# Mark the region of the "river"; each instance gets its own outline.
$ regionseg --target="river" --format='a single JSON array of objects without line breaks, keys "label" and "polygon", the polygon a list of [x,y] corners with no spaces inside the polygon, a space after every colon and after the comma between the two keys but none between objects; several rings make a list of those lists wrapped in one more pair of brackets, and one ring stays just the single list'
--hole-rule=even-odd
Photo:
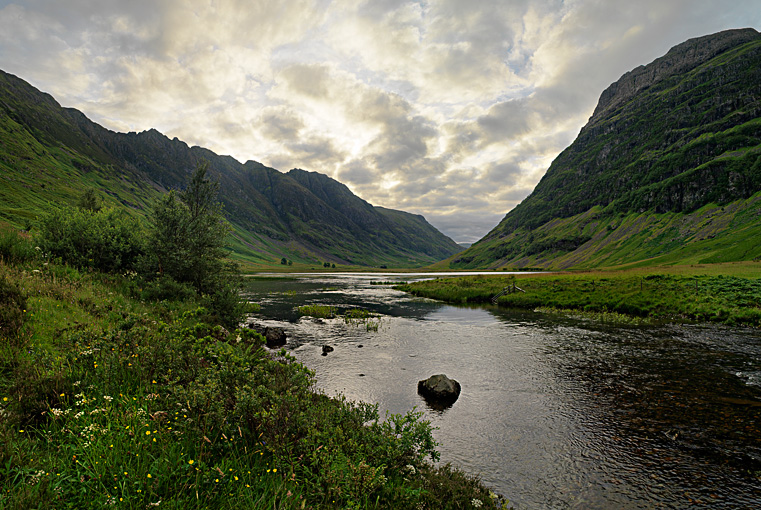
[{"label": "river", "polygon": [[[404,413],[415,407],[435,426],[441,459],[476,475],[519,509],[761,508],[761,331],[705,325],[620,326],[586,319],[504,309],[493,306],[459,307],[409,296],[377,281],[413,281],[429,275],[346,274],[252,277],[246,290],[249,299],[262,305],[254,320],[286,329],[291,353],[316,373],[316,386],[327,393],[378,404],[381,412]],[[441,372],[461,383],[463,393],[448,410],[432,410],[417,393],[417,381]],[[333,305],[339,309],[362,308],[379,315],[371,326],[346,324],[342,318],[322,320],[300,317],[295,307],[306,304]],[[323,344],[335,349],[322,356]]]}]

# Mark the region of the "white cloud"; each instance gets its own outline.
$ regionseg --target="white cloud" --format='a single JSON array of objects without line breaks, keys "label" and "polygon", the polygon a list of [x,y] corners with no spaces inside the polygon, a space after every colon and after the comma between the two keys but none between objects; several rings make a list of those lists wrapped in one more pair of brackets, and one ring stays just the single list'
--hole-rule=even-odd
[{"label": "white cloud", "polygon": [[113,130],[154,129],[243,161],[253,159],[285,171],[294,167],[330,174],[372,204],[418,212],[456,240],[472,242],[490,230],[508,210],[529,194],[554,157],[571,142],[590,115],[602,90],[631,68],[648,63],[686,39],[730,28],[761,27],[761,11],[756,0],[741,0],[722,4],[709,0],[614,2],[595,0],[431,0],[427,1],[389,0],[232,0],[212,2],[205,0],[30,0],[0,3],[0,68],[15,74]]}]

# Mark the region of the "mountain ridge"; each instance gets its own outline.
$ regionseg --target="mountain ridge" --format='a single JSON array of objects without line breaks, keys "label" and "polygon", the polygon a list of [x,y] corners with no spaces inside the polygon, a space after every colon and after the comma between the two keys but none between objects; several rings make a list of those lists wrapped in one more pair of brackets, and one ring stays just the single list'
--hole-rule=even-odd
[{"label": "mountain ridge", "polygon": [[[100,126],[75,109],[62,107],[51,95],[39,91],[18,77],[0,71],[0,164],[7,184],[0,192],[0,219],[19,226],[29,223],[36,215],[57,204],[74,204],[83,187],[94,187],[107,204],[119,204],[144,217],[158,193],[182,187],[191,170],[201,160],[208,160],[211,175],[220,182],[219,199],[234,230],[233,248],[244,261],[278,263],[283,257],[306,263],[329,262],[360,265],[421,266],[443,259],[462,249],[418,216],[400,211],[390,216],[352,194],[346,186],[320,173],[321,197],[295,178],[299,173],[284,173],[254,161],[241,163],[229,156],[221,156],[201,147],[192,147],[177,138],[171,139],[154,129],[141,132],[119,133]],[[417,241],[426,238],[424,246]]]},{"label": "mountain ridge", "polygon": [[[710,204],[724,205],[748,200],[761,190],[761,34],[752,29],[739,29],[692,39],[673,48],[663,57],[627,73],[603,91],[595,111],[572,144],[559,154],[530,195],[506,215],[497,226],[468,250],[452,258],[450,266],[456,268],[532,266],[552,268],[569,267],[589,267],[591,258],[574,258],[565,256],[597,245],[606,232],[591,231],[581,222],[576,227],[553,230],[552,223],[594,212],[598,222],[613,230],[622,217],[653,214],[691,214]],[[635,261],[640,256],[635,251],[628,253],[626,260]]]}]

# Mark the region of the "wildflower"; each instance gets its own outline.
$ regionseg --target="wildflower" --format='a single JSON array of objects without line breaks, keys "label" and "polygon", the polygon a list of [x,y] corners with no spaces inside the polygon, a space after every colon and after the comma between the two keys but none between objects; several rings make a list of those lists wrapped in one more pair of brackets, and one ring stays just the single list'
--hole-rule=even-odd
[{"label": "wildflower", "polygon": [[191,459],[187,462],[191,465],[195,464],[194,463],[194,460],[192,459]]},{"label": "wildflower", "polygon": [[152,478],[152,476],[149,472],[149,474],[147,474],[147,478]]},{"label": "wildflower", "polygon": [[8,401],[8,398],[7,397],[3,397],[3,401],[6,402]]},{"label": "wildflower", "polygon": [[480,508],[483,504],[481,500],[479,499],[474,498],[471,502],[472,506],[475,508]]},{"label": "wildflower", "polygon": [[145,432],[146,435],[150,435],[151,434],[150,430],[149,430]]}]

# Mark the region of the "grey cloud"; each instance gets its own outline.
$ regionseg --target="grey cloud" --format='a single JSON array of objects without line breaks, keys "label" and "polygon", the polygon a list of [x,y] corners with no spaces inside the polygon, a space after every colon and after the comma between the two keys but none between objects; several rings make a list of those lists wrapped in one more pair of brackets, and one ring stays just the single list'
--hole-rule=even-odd
[{"label": "grey cloud", "polygon": [[464,243],[473,243],[479,240],[498,224],[504,216],[504,214],[497,214],[479,211],[467,212],[469,211],[457,211],[459,212],[444,215],[433,213],[426,214],[426,219],[443,233],[457,242]]},{"label": "grey cloud", "polygon": [[[368,165],[361,161],[354,161],[347,165],[343,166],[337,177],[341,180],[341,181],[367,190],[367,185],[377,185],[379,174],[368,166]],[[368,194],[364,194],[371,197],[372,193]]]},{"label": "grey cloud", "polygon": [[284,141],[294,140],[298,138],[299,133],[304,127],[304,122],[296,113],[287,109],[278,108],[269,109],[263,113],[257,123],[261,131],[264,136],[273,140]]},{"label": "grey cloud", "polygon": [[494,104],[489,109],[486,115],[479,117],[477,121],[478,126],[483,130],[486,139],[490,141],[504,140],[528,132],[530,125],[529,121],[532,113],[529,102],[524,98],[519,98]]}]

